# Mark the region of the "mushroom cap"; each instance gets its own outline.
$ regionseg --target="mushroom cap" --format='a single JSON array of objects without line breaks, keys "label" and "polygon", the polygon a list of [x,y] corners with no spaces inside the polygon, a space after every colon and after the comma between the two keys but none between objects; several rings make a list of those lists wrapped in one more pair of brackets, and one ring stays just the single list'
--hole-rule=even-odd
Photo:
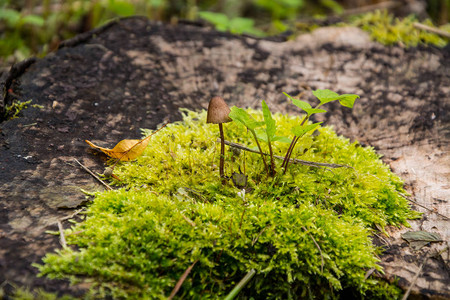
[{"label": "mushroom cap", "polygon": [[232,121],[230,117],[228,116],[230,112],[230,108],[228,106],[225,102],[223,98],[219,96],[215,96],[210,100],[207,113],[207,123],[212,123],[216,124],[225,123]]}]

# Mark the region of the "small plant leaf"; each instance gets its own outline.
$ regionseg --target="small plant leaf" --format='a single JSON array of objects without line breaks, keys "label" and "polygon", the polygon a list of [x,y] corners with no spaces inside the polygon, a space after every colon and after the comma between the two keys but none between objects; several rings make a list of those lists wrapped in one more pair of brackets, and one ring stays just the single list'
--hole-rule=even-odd
[{"label": "small plant leaf", "polygon": [[24,16],[21,21],[24,24],[28,24],[36,26],[41,27],[44,25],[45,21],[43,18],[37,15],[26,15],[28,16]]},{"label": "small plant leaf", "polygon": [[292,128],[292,132],[293,132],[295,136],[300,137],[304,135],[306,133],[310,131],[314,130],[324,122],[319,122],[317,123],[306,125],[301,126],[299,125]]},{"label": "small plant leaf", "polygon": [[274,119],[273,118],[268,106],[264,100],[263,99],[262,104],[263,115],[266,127],[266,131],[268,139],[268,140],[272,140],[272,137],[275,136],[276,130],[276,123]]},{"label": "small plant leaf", "polygon": [[335,92],[328,89],[319,89],[312,92],[315,97],[317,97],[322,105],[336,100],[339,98],[339,94],[338,94]]},{"label": "small plant leaf", "polygon": [[0,20],[5,20],[8,24],[9,26],[14,27],[19,23],[21,16],[20,17],[20,12],[17,11],[12,9],[3,8],[1,9],[0,10]]},{"label": "small plant leaf", "polygon": [[402,234],[402,238],[406,240],[410,245],[413,249],[418,250],[420,249],[429,243],[434,242],[441,242],[443,241],[441,237],[438,233],[434,233],[423,231],[412,231]]},{"label": "small plant leaf", "polygon": [[310,104],[304,101],[297,99],[294,98],[286,93],[284,93],[288,98],[292,100],[292,103],[303,110],[310,116],[313,114],[318,113],[324,113],[328,111],[322,109],[312,108]]},{"label": "small plant leaf", "polygon": [[285,143],[291,143],[292,140],[290,138],[283,136],[274,136],[272,139],[272,141],[275,141]]},{"label": "small plant leaf", "polygon": [[198,14],[200,18],[201,18],[213,24],[217,30],[221,31],[225,31],[229,28],[230,22],[229,18],[224,14],[222,13],[218,13],[206,11],[200,11]]},{"label": "small plant leaf", "polygon": [[332,101],[339,100],[340,104],[343,106],[347,107],[352,108],[356,99],[360,97],[359,96],[355,94],[346,94],[340,95],[335,92],[332,91],[327,89],[317,89],[319,90],[313,91],[313,95],[318,98],[321,104],[322,105]]},{"label": "small plant leaf", "polygon": [[[290,143],[291,141],[291,139],[287,137],[283,136],[281,136],[273,135],[270,139],[271,142],[275,142]],[[262,129],[256,129],[255,132],[258,139],[265,142],[268,142],[268,139],[266,131]]]},{"label": "small plant leaf", "polygon": [[339,99],[338,99],[341,105],[346,107],[353,108],[355,102],[357,98],[361,98],[357,95],[353,94],[345,94],[341,95]]},{"label": "small plant leaf", "polygon": [[246,111],[244,109],[233,106],[230,111],[229,116],[232,120],[237,122],[240,123],[245,126],[250,130],[254,131],[256,128],[261,126],[265,124],[265,122],[259,122],[257,121]]}]

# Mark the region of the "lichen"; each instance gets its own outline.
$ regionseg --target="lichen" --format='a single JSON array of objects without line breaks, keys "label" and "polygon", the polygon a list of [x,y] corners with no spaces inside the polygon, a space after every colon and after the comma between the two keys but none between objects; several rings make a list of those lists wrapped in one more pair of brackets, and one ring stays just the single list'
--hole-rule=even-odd
[{"label": "lichen", "polygon": [[[372,244],[370,235],[387,225],[408,225],[407,219],[417,217],[418,213],[411,211],[407,202],[399,193],[404,193],[402,180],[390,171],[373,149],[339,136],[329,127],[321,127],[316,134],[308,134],[301,139],[292,157],[318,162],[345,164],[350,168],[324,169],[295,164],[291,166],[285,175],[279,172],[273,177],[267,177],[259,154],[227,150],[225,172],[228,176],[240,170],[249,177],[245,195],[230,182],[223,186],[218,172],[219,150],[217,126],[205,123],[206,112],[184,111],[183,121],[170,124],[162,131],[152,137],[148,148],[137,160],[116,165],[114,172],[122,181],[113,181],[118,190],[98,193],[86,213],[86,220],[65,231],[67,242],[77,247],[68,247],[46,256],[43,265],[38,266],[40,274],[55,278],[69,278],[74,282],[87,281],[92,284],[91,292],[100,297],[110,295],[114,298],[164,298],[168,296],[182,274],[193,262],[197,262],[176,296],[192,299],[216,299],[225,296],[249,270],[255,269],[257,274],[238,296],[242,298],[281,299],[312,297],[337,297],[339,291],[346,287],[362,294],[379,288],[377,279],[365,279],[366,272],[373,268],[381,272],[377,255],[381,252]],[[224,125],[226,139],[250,147],[255,146],[244,128],[234,123]],[[274,114],[281,135],[288,135],[295,117],[286,115]],[[274,155],[284,155],[288,144],[274,143]],[[262,120],[262,112],[249,110],[257,119]],[[152,130],[144,130],[144,136],[151,134]]]}]

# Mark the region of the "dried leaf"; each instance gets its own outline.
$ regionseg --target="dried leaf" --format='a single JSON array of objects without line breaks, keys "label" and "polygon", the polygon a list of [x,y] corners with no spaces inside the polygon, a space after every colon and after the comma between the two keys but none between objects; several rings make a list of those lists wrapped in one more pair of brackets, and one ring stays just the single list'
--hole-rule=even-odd
[{"label": "dried leaf", "polygon": [[150,137],[166,126],[169,123],[165,123],[165,124],[151,134],[145,138],[140,140],[130,140],[126,139],[119,142],[113,149],[105,148],[98,146],[87,140],[84,141],[90,145],[90,146],[94,148],[102,151],[110,157],[119,159],[121,161],[128,161],[133,160],[140,156],[148,145]]},{"label": "dried leaf", "polygon": [[113,149],[105,148],[98,146],[87,140],[85,140],[91,147],[102,151],[109,156],[113,158],[116,158],[122,161],[129,161],[135,159],[143,153],[148,144],[150,136],[149,136],[141,140],[134,140],[126,139],[119,142]]},{"label": "dried leaf", "polygon": [[426,245],[431,242],[441,242],[443,241],[440,235],[436,233],[434,233],[423,231],[410,231],[412,232],[407,232],[403,234],[402,233],[402,238],[406,240],[410,245],[410,246],[416,250],[420,249]]}]

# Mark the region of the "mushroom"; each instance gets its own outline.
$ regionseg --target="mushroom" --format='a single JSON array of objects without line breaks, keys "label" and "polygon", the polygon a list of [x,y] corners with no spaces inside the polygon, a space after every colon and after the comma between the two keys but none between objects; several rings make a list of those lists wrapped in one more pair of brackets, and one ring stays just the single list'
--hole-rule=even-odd
[{"label": "mushroom", "polygon": [[221,142],[221,146],[220,165],[219,170],[221,178],[224,178],[224,158],[225,152],[224,141],[223,124],[232,121],[230,117],[229,118],[230,109],[225,102],[223,98],[219,96],[215,96],[210,100],[207,113],[207,123],[219,124]]}]

